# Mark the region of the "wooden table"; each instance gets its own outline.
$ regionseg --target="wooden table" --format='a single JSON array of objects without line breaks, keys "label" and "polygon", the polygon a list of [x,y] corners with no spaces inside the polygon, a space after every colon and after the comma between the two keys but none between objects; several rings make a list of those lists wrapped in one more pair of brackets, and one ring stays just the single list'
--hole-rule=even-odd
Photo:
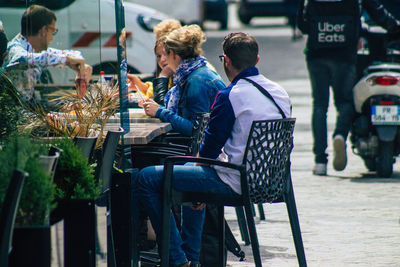
[{"label": "wooden table", "polygon": [[[124,145],[143,144],[147,144],[156,137],[165,133],[173,129],[171,123],[165,123],[156,118],[130,118],[130,131],[123,135],[124,141]],[[112,129],[117,129],[120,127],[119,118],[110,118],[110,119],[105,128],[106,131]]]}]

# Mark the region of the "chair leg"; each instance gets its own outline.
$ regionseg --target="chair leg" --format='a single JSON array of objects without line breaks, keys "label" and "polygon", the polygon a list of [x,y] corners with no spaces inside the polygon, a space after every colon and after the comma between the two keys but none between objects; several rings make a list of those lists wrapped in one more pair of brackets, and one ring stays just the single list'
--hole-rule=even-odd
[{"label": "chair leg", "polygon": [[220,232],[219,235],[219,266],[225,266],[226,259],[225,258],[225,229],[224,210],[224,206],[219,206],[218,209],[218,228]]},{"label": "chair leg", "polygon": [[290,188],[289,187],[289,191],[285,196],[285,200],[287,208],[289,218],[296,251],[297,256],[299,264],[300,267],[306,267],[307,265],[306,260],[303,243],[301,233],[299,221],[297,211],[294,195],[293,188],[290,180],[289,184]]},{"label": "chair leg", "polygon": [[244,212],[243,207],[239,206],[241,207],[235,207],[235,209],[237,217],[239,227],[242,240],[243,241],[245,242],[245,245],[249,245],[250,243],[249,233],[248,232],[247,225]]},{"label": "chair leg", "polygon": [[170,205],[168,205],[164,203],[163,205],[162,216],[162,224],[161,235],[162,237],[160,250],[161,250],[160,256],[161,258],[161,267],[168,267],[169,265],[169,252],[170,232]]},{"label": "chair leg", "polygon": [[260,220],[265,220],[265,215],[263,207],[263,204],[261,203],[259,203],[257,204],[260,216]]},{"label": "chair leg", "polygon": [[252,203],[247,203],[249,204],[245,204],[245,208],[247,223],[250,235],[251,244],[253,253],[254,260],[256,267],[262,267],[261,258],[260,253],[258,240],[256,230],[254,218],[252,215],[252,211],[253,205]]}]

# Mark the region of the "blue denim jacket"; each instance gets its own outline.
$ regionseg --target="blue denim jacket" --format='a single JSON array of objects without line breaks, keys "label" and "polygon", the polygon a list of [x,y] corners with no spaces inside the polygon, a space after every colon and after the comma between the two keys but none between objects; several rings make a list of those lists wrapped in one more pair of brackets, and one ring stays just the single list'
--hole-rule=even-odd
[{"label": "blue denim jacket", "polygon": [[182,134],[189,136],[192,134],[193,123],[196,117],[196,113],[201,112],[210,112],[211,107],[218,92],[226,87],[220,76],[215,72],[206,66],[204,66],[197,69],[190,74],[183,88],[178,107],[178,114],[175,114],[161,105],[159,108],[155,116],[164,122],[170,122],[174,130]]}]

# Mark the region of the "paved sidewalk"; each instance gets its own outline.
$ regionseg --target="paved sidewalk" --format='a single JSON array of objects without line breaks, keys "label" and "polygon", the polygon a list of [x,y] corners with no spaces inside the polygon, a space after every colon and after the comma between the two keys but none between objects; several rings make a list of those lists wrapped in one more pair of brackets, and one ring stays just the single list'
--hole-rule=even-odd
[{"label": "paved sidewalk", "polygon": [[[395,164],[392,179],[377,178],[374,173],[368,173],[360,158],[351,152],[349,141],[347,144],[348,164],[346,169],[342,172],[334,171],[330,162],[328,166],[328,177],[313,176],[311,170],[313,166],[312,141],[310,120],[311,116],[311,99],[308,81],[298,80],[280,82],[287,90],[292,98],[293,104],[293,114],[297,119],[295,131],[294,149],[292,153],[292,176],[300,223],[308,266],[380,266],[384,267],[393,266],[400,266],[400,178],[399,163]],[[295,250],[285,204],[264,204],[267,221],[260,221],[257,216],[256,223],[262,256],[263,266],[298,266]],[[242,245],[248,259],[244,262],[238,262],[234,255],[229,254],[228,262],[230,266],[240,267],[254,266],[251,247]],[[237,239],[241,241],[235,213],[233,208],[226,208],[226,217]],[[328,117],[330,132],[333,128],[336,114],[331,104]],[[331,161],[332,155],[331,139],[328,150]]]}]

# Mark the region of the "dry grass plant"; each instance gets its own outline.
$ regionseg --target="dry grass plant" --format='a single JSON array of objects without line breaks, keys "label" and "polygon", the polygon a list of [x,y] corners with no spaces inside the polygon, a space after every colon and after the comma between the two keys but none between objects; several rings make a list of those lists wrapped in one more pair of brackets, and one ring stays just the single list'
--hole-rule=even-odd
[{"label": "dry grass plant", "polygon": [[75,90],[59,90],[47,95],[50,103],[55,105],[57,112],[47,112],[44,106],[37,102],[26,102],[14,86],[7,89],[11,94],[30,114],[28,114],[28,122],[22,126],[26,130],[30,130],[32,134],[37,137],[60,136],[67,136],[71,138],[78,136],[88,137],[99,135],[97,146],[100,146],[105,126],[109,118],[115,114],[119,108],[119,92],[118,83],[112,86],[95,83],[88,85],[88,89],[83,98],[79,97]]}]

